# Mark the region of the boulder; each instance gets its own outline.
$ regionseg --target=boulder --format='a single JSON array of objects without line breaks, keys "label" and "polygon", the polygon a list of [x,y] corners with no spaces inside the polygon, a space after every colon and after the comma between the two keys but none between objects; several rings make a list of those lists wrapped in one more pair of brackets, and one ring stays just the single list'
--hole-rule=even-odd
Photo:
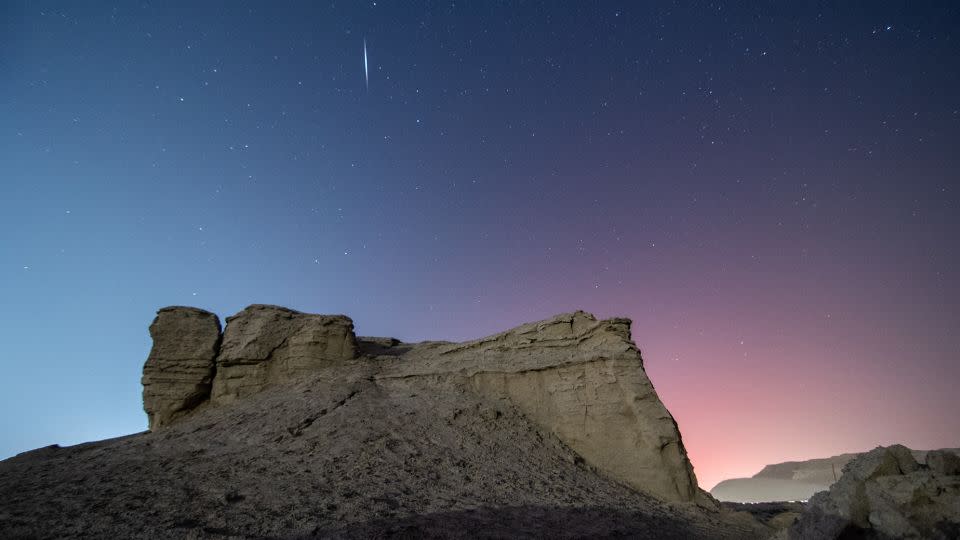
[{"label": "boulder", "polygon": [[283,307],[257,304],[248,307],[239,313],[228,318],[219,355],[216,360],[217,373],[213,383],[211,401],[215,404],[224,404],[257,392],[269,384],[295,381],[308,373],[357,356],[358,348],[351,318],[341,315],[319,315],[303,313]]},{"label": "boulder", "polygon": [[[815,495],[799,518],[789,530],[788,537],[792,539],[881,538],[956,538],[960,530],[960,476],[942,474],[936,469],[917,463],[909,449],[899,444],[888,447],[879,447],[854,459],[844,469],[843,475],[829,490]],[[935,464],[940,462],[942,452],[932,451],[927,456],[933,455]],[[943,457],[941,461],[949,461],[950,457]]]},{"label": "boulder", "polygon": [[917,471],[920,467],[911,450],[903,445],[893,445],[888,447],[879,447],[856,458],[844,466],[841,479],[845,478],[847,483],[854,482],[858,483],[868,481],[881,476],[885,476],[907,474]]},{"label": "boulder", "polygon": [[144,408],[147,414],[149,429],[155,429],[167,425],[208,400],[215,371],[215,359],[218,353],[221,336],[220,322],[215,314],[197,308],[174,306],[160,309],[149,329],[154,344],[144,365],[142,379]]}]

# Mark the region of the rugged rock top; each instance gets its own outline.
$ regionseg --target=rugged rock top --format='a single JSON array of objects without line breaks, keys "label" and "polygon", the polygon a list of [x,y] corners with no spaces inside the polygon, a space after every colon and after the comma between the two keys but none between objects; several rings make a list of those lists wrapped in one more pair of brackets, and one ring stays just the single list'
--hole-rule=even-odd
[{"label": "rugged rock top", "polygon": [[236,315],[229,317],[216,363],[217,374],[213,382],[211,401],[219,404],[228,403],[256,392],[268,384],[297,380],[306,373],[358,357],[358,353],[352,320],[342,315],[321,315],[307,314],[276,306],[264,305],[251,305]]},{"label": "rugged rock top", "polygon": [[416,378],[436,381],[435,392],[468,393],[513,407],[545,431],[555,435],[587,464],[606,476],[666,501],[715,503],[699,489],[675,422],[657,395],[644,370],[642,356],[630,336],[630,320],[621,318],[600,320],[582,310],[527,324],[489,337],[462,343],[436,342],[406,344],[391,338],[356,338],[351,319],[341,315],[311,315],[276,306],[252,305],[228,319],[222,338],[215,315],[193,308],[173,307],[161,309],[150,330],[155,343],[144,369],[144,406],[153,430],[174,424],[193,410],[233,405],[268,387],[295,383],[311,375],[348,384],[372,380],[382,385],[395,385]]},{"label": "rugged rock top", "polygon": [[220,349],[221,329],[218,317],[214,314],[197,308],[174,306],[160,309],[149,329],[154,344],[144,366],[142,379],[144,403],[150,429],[161,428],[206,402],[209,398],[215,371],[215,359]]}]

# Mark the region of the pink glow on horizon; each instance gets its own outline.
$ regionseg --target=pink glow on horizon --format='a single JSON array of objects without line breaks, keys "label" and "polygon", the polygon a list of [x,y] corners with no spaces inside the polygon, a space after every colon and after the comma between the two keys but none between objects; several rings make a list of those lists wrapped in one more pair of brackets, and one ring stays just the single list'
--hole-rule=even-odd
[{"label": "pink glow on horizon", "polygon": [[[768,270],[745,277],[724,275],[721,264],[706,260],[697,264],[672,257],[645,273],[623,274],[621,288],[565,290],[566,280],[576,280],[577,267],[563,268],[563,273],[518,273],[538,277],[517,283],[525,292],[514,296],[507,286],[473,304],[460,303],[447,321],[435,315],[402,321],[417,334],[399,334],[404,339],[472,340],[523,323],[582,308],[600,318],[623,316],[633,319],[632,336],[642,354],[646,370],[659,395],[676,420],[701,487],[708,490],[723,479],[752,476],[769,464],[868,450],[876,446],[900,443],[918,449],[960,447],[960,416],[955,414],[954,382],[960,379],[960,365],[956,361],[960,340],[952,333],[958,318],[947,301],[923,293],[923,284],[913,285],[905,271],[897,288],[888,288],[888,282],[867,280],[858,288],[849,287],[846,276],[791,268],[788,261],[768,265]],[[383,325],[395,329],[397,321],[385,319]],[[442,297],[431,301],[444,306]]]},{"label": "pink glow on horizon", "polygon": [[[648,347],[643,353],[646,369],[659,394],[677,422],[701,487],[708,490],[724,479],[753,476],[768,464],[825,457],[843,453],[865,451],[879,445],[901,443],[919,450],[957,446],[960,421],[943,414],[956,406],[948,388],[935,386],[922,374],[910,373],[906,366],[877,365],[875,371],[858,370],[843,361],[855,352],[836,349],[825,343],[809,343],[788,353],[771,343],[752,344],[745,358],[737,342],[721,351],[704,342],[690,343],[672,356]],[[896,354],[879,343],[861,346],[859,353],[878,359]],[[927,385],[928,393],[917,392],[917,388]],[[686,370],[680,366],[684,361],[692,365]]]}]

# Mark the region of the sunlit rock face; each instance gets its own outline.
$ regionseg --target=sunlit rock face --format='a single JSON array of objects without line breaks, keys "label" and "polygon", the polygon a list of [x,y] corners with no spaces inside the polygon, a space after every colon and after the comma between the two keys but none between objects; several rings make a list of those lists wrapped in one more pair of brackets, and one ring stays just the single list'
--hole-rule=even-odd
[{"label": "sunlit rock face", "polygon": [[[145,407],[151,417],[151,429],[165,427],[202,404],[217,407],[239,407],[248,398],[269,387],[294,384],[316,375],[345,387],[374,384],[382,388],[398,388],[417,380],[432,381],[429,391],[440,394],[460,394],[482,399],[496,407],[514,408],[545,433],[556,437],[599,473],[667,501],[694,502],[710,506],[716,503],[699,489],[675,421],[658,396],[644,370],[640,352],[631,340],[629,319],[598,320],[582,310],[527,324],[489,337],[463,343],[429,342],[406,344],[391,338],[355,338],[352,320],[342,315],[312,315],[276,306],[253,305],[228,319],[221,340],[218,323],[205,312],[183,308],[164,308],[153,328],[154,346],[144,371]],[[158,373],[177,374],[163,379]]]}]

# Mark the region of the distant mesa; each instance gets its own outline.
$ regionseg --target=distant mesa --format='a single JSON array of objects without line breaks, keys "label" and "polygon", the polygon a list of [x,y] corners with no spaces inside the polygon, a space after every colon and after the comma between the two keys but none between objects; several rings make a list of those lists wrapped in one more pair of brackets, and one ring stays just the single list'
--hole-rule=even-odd
[{"label": "distant mesa", "polygon": [[751,503],[777,501],[806,501],[816,492],[826,490],[841,475],[843,466],[859,454],[849,453],[830,457],[800,461],[792,461],[765,466],[759,473],[749,478],[739,478],[724,480],[710,490],[711,494],[720,501],[743,502]]}]

